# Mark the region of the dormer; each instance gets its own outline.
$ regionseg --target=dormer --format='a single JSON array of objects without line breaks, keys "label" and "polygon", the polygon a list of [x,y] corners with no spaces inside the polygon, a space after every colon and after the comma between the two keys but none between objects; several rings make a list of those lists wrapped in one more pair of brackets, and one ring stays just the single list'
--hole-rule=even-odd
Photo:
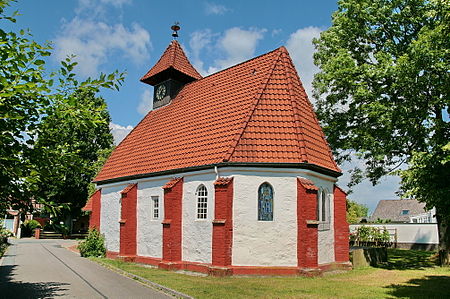
[{"label": "dormer", "polygon": [[172,99],[174,99],[183,86],[190,82],[203,78],[192,65],[186,56],[179,43],[174,39],[169,45],[159,60],[140,80],[142,82],[154,86],[153,110],[154,109],[161,107],[170,103]]}]

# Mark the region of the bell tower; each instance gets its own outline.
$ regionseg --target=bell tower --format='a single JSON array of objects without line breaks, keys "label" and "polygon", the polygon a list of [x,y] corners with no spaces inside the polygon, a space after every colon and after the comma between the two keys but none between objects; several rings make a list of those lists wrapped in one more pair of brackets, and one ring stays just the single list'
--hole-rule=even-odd
[{"label": "bell tower", "polygon": [[189,61],[177,40],[178,32],[180,29],[179,23],[175,23],[171,28],[173,31],[172,35],[173,39],[158,61],[140,80],[142,82],[154,86],[153,110],[168,104],[173,100],[184,85],[191,82],[203,78],[192,65]]}]

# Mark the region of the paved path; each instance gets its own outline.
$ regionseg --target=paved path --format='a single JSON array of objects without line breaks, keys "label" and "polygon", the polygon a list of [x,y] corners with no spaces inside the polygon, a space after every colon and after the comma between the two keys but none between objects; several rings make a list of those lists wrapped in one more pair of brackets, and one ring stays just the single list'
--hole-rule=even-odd
[{"label": "paved path", "polygon": [[10,246],[0,266],[0,298],[49,298],[58,297],[83,298],[174,298],[155,290],[147,287],[135,281],[107,269],[64,248],[75,243],[70,240],[46,240],[22,239],[13,241],[14,245]]}]

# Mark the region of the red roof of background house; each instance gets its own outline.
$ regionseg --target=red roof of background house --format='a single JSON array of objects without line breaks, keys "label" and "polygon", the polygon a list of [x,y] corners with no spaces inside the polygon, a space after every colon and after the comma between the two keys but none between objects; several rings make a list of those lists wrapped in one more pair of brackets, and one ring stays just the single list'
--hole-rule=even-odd
[{"label": "red roof of background house", "polygon": [[186,75],[195,79],[201,79],[202,77],[197,71],[191,64],[187,58],[179,43],[174,39],[169,45],[159,60],[139,81],[145,81],[155,75],[170,68],[177,70]]},{"label": "red roof of background house", "polygon": [[150,112],[116,148],[94,181],[99,182],[123,177],[226,162],[308,163],[317,165],[333,171],[341,172],[333,158],[318,121],[286,49],[282,47],[273,51],[188,84],[187,83],[170,104]]}]

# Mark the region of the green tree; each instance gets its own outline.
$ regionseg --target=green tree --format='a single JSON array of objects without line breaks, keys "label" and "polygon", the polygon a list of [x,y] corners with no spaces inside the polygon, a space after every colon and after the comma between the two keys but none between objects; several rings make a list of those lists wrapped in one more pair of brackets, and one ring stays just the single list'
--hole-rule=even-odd
[{"label": "green tree", "polygon": [[97,171],[97,161],[104,151],[110,151],[113,144],[113,138],[109,130],[110,117],[103,99],[95,96],[92,90],[79,90],[70,95],[62,97],[48,109],[48,113],[43,118],[37,129],[37,138],[31,163],[33,168],[29,181],[33,186],[32,190],[35,198],[42,202],[53,216],[58,217],[58,221],[70,220],[70,216],[78,216],[87,199],[89,186]]},{"label": "green tree", "polygon": [[[0,155],[0,210],[10,206],[19,209],[28,209],[31,197],[39,200],[53,211],[64,210],[69,202],[73,206],[80,206],[87,196],[67,199],[62,192],[77,194],[85,194],[92,174],[86,164],[95,162],[98,150],[111,147],[112,138],[105,126],[109,120],[104,100],[93,96],[102,88],[118,89],[123,80],[123,74],[116,71],[108,75],[102,74],[96,79],[89,78],[81,82],[77,81],[74,71],[76,64],[69,58],[61,62],[61,68],[55,72],[49,72],[45,67],[45,57],[51,55],[51,45],[40,45],[32,40],[31,34],[23,30],[7,32],[0,28]],[[16,13],[8,15],[5,11],[12,1],[0,0],[0,22],[15,22]]]},{"label": "green tree", "polygon": [[[29,39],[30,35],[21,29],[19,33],[11,32],[6,32],[0,27],[0,133],[0,209],[3,210],[12,203],[19,207],[27,206],[27,202],[20,200],[24,195],[29,198],[23,186],[23,178],[27,176],[30,167],[26,157],[33,143],[33,134],[43,110],[49,103],[47,96],[50,92],[50,83],[44,76],[44,62],[43,58],[50,55],[50,45],[40,45]],[[10,16],[4,13],[5,8],[9,5],[9,1],[0,0],[0,22],[15,22],[16,13]]]},{"label": "green tree", "polygon": [[367,217],[368,213],[368,207],[362,204],[359,204],[355,201],[354,201],[347,199],[347,222],[351,224],[352,223],[356,223],[363,217]]},{"label": "green tree", "polygon": [[[450,73],[450,2],[439,0],[340,0],[332,19],[332,26],[321,34],[320,38],[314,41],[316,47],[315,62],[321,70],[315,77],[314,84],[318,113],[331,146],[335,149],[339,162],[350,158],[352,153],[356,153],[366,161],[365,170],[355,170],[354,179],[368,178],[375,184],[384,175],[402,173],[402,192],[427,203],[427,207],[436,206],[440,235],[440,249],[443,262],[448,262],[450,247],[448,240],[450,233],[449,192],[440,192],[449,188],[448,163],[444,161],[442,152],[450,137],[448,115],[449,111]],[[432,184],[436,189],[428,188]]]}]

